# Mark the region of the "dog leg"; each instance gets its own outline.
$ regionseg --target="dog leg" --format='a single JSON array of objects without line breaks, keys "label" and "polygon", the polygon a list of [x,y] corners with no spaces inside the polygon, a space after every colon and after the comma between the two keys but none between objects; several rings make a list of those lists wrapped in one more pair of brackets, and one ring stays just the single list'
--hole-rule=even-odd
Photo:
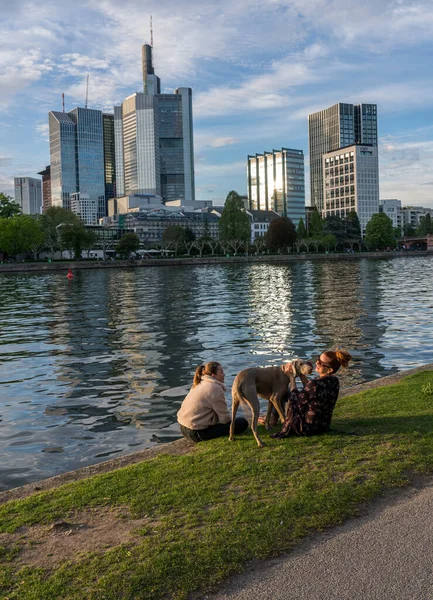
[{"label": "dog leg", "polygon": [[265,429],[267,430],[271,429],[270,424],[270,420],[272,412],[273,405],[271,401],[268,401],[268,406],[265,421]]},{"label": "dog leg", "polygon": [[259,447],[263,447],[263,443],[260,438],[257,432],[258,419],[260,412],[260,404],[255,385],[251,385],[242,389],[242,399],[249,407],[251,411],[252,415],[251,428],[256,441]]},{"label": "dog leg", "polygon": [[240,401],[237,395],[236,391],[233,391],[232,396],[232,416],[229,433],[229,439],[230,441],[234,441],[234,431],[235,419],[236,415],[239,405]]},{"label": "dog leg", "polygon": [[283,424],[285,420],[285,416],[282,407],[281,401],[281,397],[280,395],[276,395],[271,397],[270,401],[275,407],[277,411],[282,424]]}]

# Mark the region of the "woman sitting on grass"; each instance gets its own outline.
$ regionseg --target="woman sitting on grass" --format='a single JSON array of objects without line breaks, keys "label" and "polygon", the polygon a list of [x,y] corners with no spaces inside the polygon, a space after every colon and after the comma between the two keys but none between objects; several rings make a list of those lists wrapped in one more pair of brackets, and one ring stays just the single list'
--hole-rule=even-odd
[{"label": "woman sitting on grass", "polygon": [[[224,381],[225,375],[222,366],[217,362],[208,362],[196,369],[191,390],[185,398],[177,415],[181,431],[184,436],[195,443],[229,435],[231,416],[226,403]],[[248,421],[241,417],[235,419],[235,433],[242,433],[248,428]]]},{"label": "woman sitting on grass", "polygon": [[338,398],[339,390],[339,380],[335,375],[341,366],[347,367],[352,357],[346,350],[337,349],[336,351],[326,351],[319,356],[316,361],[316,371],[320,376],[307,382],[303,381],[305,387],[301,390],[297,389],[294,375],[289,373],[290,387],[286,416],[282,429],[279,433],[273,434],[272,438],[283,438],[292,435],[312,435],[328,431],[330,427],[333,411]]}]

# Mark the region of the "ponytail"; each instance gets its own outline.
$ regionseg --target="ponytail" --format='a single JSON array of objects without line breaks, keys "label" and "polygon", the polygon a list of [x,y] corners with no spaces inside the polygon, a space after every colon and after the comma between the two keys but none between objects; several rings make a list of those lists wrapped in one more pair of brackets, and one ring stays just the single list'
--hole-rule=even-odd
[{"label": "ponytail", "polygon": [[201,380],[205,366],[206,365],[200,365],[196,370],[194,374],[193,383],[193,388],[197,386],[201,381]]},{"label": "ponytail", "polygon": [[336,349],[335,353],[337,361],[339,362],[342,367],[346,368],[351,360],[352,360],[352,356],[346,351],[342,349]]},{"label": "ponytail", "polygon": [[203,376],[207,375],[211,376],[216,374],[218,369],[221,365],[217,362],[209,362],[199,366],[194,373],[193,384],[192,388],[198,385],[201,381]]}]

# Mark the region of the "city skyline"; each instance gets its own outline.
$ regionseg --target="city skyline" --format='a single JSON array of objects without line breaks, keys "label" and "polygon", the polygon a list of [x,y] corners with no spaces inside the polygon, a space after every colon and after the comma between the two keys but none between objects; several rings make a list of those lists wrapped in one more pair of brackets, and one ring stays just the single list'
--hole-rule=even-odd
[{"label": "city skyline", "polygon": [[[0,100],[0,190],[13,195],[13,177],[36,176],[49,162],[48,111],[61,111],[61,93],[66,93],[66,111],[85,104],[87,73],[90,73],[88,107],[109,112],[128,95],[142,91],[141,45],[150,41],[149,18],[153,14],[154,34],[154,60],[163,85],[161,93],[172,93],[176,87],[191,87],[194,91],[193,109],[196,183],[196,199],[221,203],[231,188],[246,194],[246,156],[284,146],[302,149],[306,158],[305,171],[308,176],[308,115],[338,102],[378,104],[379,125],[380,198],[399,198],[403,204],[433,206],[433,127],[431,119],[433,83],[429,76],[433,51],[433,5],[425,1],[368,0],[361,6],[352,0],[313,0],[307,4],[296,0],[267,3],[241,0],[234,5],[224,0],[217,5],[193,1],[183,5],[168,0],[163,7],[151,0],[145,4],[132,0],[126,6],[119,0],[88,2],[81,0],[65,7],[50,0],[43,2],[22,2],[18,7],[1,0],[4,34],[0,51],[0,77],[2,92]],[[309,200],[309,180],[306,176],[307,204]]]}]

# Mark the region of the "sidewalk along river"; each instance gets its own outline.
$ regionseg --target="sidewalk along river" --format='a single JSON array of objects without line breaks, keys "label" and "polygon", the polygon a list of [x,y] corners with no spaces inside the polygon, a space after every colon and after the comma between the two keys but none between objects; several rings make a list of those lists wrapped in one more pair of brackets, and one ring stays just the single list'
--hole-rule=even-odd
[{"label": "sidewalk along river", "polygon": [[0,491],[180,437],[175,415],[190,385],[195,367],[205,360],[219,360],[225,368],[228,391],[236,373],[244,367],[276,365],[295,356],[308,357],[338,344],[354,352],[354,366],[341,376],[341,385],[352,385],[433,361],[433,263],[429,257],[399,257],[386,260],[316,261],[288,264],[227,264],[124,270],[120,269],[80,271],[69,282],[64,273],[0,274]]}]

